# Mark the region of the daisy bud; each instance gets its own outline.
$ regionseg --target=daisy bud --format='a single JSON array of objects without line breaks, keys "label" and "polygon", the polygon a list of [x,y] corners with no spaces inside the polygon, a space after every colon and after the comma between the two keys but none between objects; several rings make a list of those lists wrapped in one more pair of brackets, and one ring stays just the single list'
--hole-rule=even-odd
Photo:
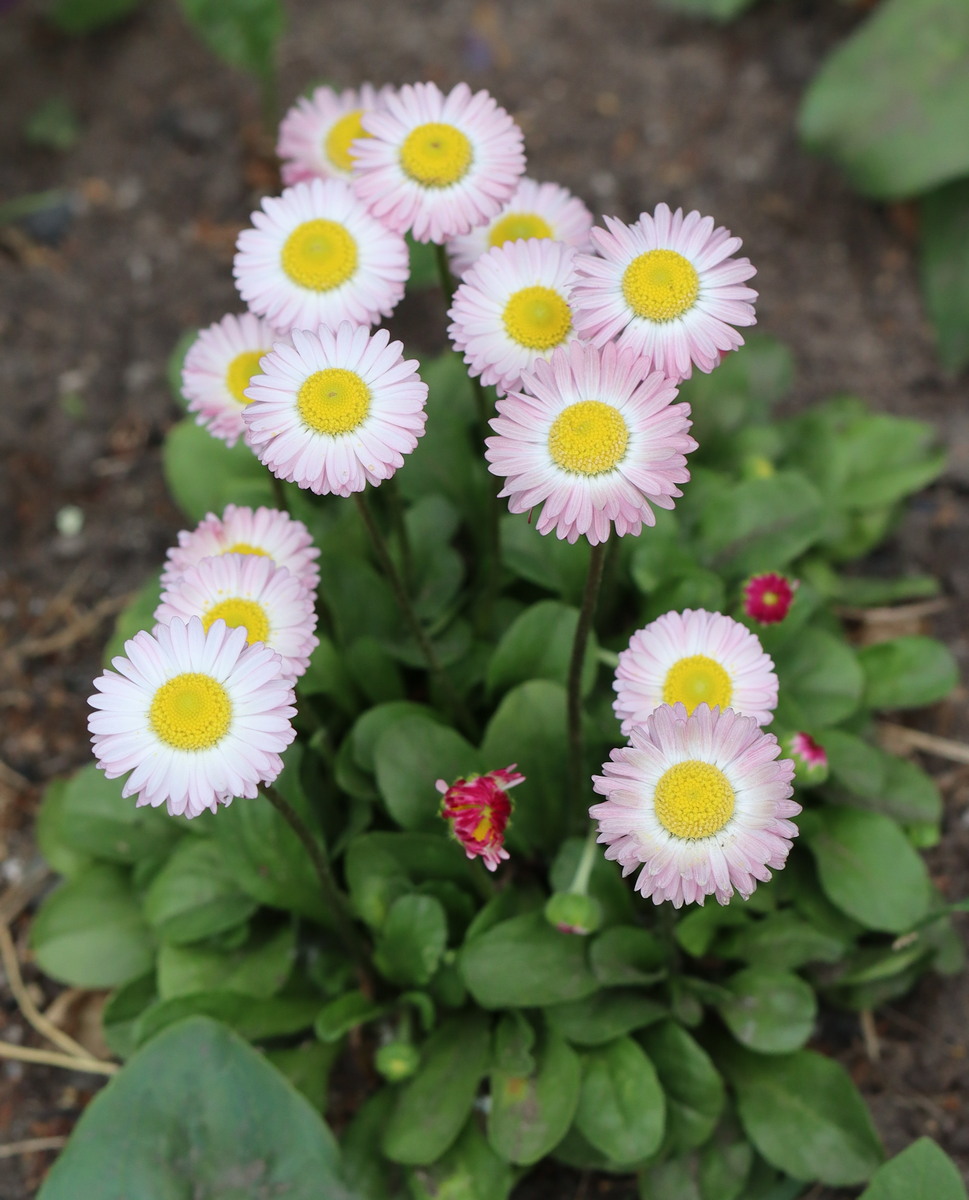
[{"label": "daisy bud", "polygon": [[389,1082],[394,1083],[403,1081],[413,1075],[420,1063],[420,1053],[411,1043],[403,1041],[394,1041],[379,1048],[375,1056],[374,1065],[378,1073]]},{"label": "daisy bud", "polygon": [[751,577],[743,586],[743,606],[745,615],[763,625],[775,624],[784,620],[790,610],[798,583],[776,573],[765,573]]},{"label": "daisy bud", "polygon": [[798,786],[807,787],[817,786],[827,780],[829,773],[829,766],[826,751],[806,732],[797,732],[784,739],[782,743],[782,750],[785,756],[793,760],[795,767],[795,782]]},{"label": "daisy bud", "polygon": [[568,892],[556,894],[550,897],[545,906],[544,913],[547,921],[561,932],[584,935],[596,932],[602,923],[603,916],[601,904],[591,896]]},{"label": "daisy bud", "polygon": [[515,771],[515,763],[507,768],[494,770],[484,775],[460,778],[450,785],[443,779],[437,781],[436,788],[444,797],[440,814],[451,822],[454,835],[464,848],[468,858],[481,857],[488,870],[494,871],[501,860],[510,857],[503,847],[504,834],[511,811],[511,804],[506,791],[524,781],[525,777]]}]

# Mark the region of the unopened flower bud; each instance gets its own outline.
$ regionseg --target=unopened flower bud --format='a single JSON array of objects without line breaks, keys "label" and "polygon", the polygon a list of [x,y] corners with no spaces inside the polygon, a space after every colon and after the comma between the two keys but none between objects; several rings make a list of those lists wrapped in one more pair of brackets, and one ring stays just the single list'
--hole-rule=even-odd
[{"label": "unopened flower bud", "polygon": [[561,932],[586,935],[596,932],[602,924],[603,916],[601,904],[591,896],[566,892],[552,895],[545,905],[544,913],[547,921]]},{"label": "unopened flower bud", "polygon": [[811,736],[803,732],[799,732],[782,739],[782,753],[795,763],[795,782],[798,786],[807,787],[816,786],[828,779],[829,767],[826,751]]},{"label": "unopened flower bud", "polygon": [[379,1074],[389,1082],[401,1082],[415,1073],[420,1061],[420,1053],[410,1042],[394,1041],[379,1048],[375,1056],[374,1064]]}]

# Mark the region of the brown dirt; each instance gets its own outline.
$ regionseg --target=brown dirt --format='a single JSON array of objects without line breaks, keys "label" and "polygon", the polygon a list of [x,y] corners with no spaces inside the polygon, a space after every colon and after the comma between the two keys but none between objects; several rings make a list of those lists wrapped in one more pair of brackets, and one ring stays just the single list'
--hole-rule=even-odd
[{"label": "brown dirt", "polygon": [[[0,144],[0,200],[54,188],[65,188],[68,202],[41,227],[0,226],[0,273],[2,516],[0,723],[0,880],[14,883],[33,859],[30,824],[44,781],[87,760],[85,699],[110,623],[109,611],[157,565],[181,524],[160,479],[158,446],[177,411],[164,380],[165,361],[180,332],[239,308],[229,272],[235,235],[273,178],[267,163],[252,152],[259,105],[251,83],[218,64],[190,34],[171,0],[149,0],[134,18],[110,32],[77,42],[52,36],[39,21],[40,4],[25,1],[0,15],[0,76],[6,83]],[[872,208],[851,193],[831,167],[804,154],[793,131],[799,95],[824,56],[861,17],[861,9],[834,0],[763,5],[725,29],[674,17],[646,0],[549,0],[531,5],[450,0],[432,10],[417,0],[370,8],[356,0],[290,0],[280,85],[284,103],[321,78],[340,86],[425,79],[487,87],[524,126],[533,177],[558,180],[586,198],[594,210],[631,218],[660,199],[709,212],[741,236],[758,272],[760,326],[792,346],[798,369],[794,407],[839,392],[856,392],[880,409],[934,420],[952,455],[944,482],[918,500],[890,552],[902,567],[936,573],[953,603],[933,624],[965,667],[969,657],[964,611],[969,594],[969,428],[961,385],[940,373],[919,300],[910,208]],[[969,1085],[966,1067],[969,984],[932,979],[879,1017],[882,1058],[868,1062],[856,1024],[844,1024],[837,1047],[868,1097],[888,1149],[895,1152],[921,1133],[935,1135],[969,1177]],[[88,1096],[91,1079],[6,1063],[0,1066],[1,1142],[65,1132]],[[946,786],[946,841],[931,857],[933,872],[951,898],[969,892],[969,771],[930,759]],[[69,99],[83,125],[79,141],[63,155],[28,147],[21,134],[25,118],[54,94]],[[21,1200],[34,1192],[50,1155],[0,1158],[0,1200]],[[969,737],[965,689],[918,721],[946,737]],[[596,1182],[556,1181],[545,1194],[599,1194]],[[6,992],[1,1038],[26,1036]],[[79,509],[84,527],[65,533],[68,505]]]}]

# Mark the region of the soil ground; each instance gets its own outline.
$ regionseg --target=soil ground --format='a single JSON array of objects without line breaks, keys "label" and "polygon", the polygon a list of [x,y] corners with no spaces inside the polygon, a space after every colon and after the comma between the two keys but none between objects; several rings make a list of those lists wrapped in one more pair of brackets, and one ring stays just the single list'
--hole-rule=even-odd
[{"label": "soil ground", "polygon": [[[239,309],[230,269],[235,237],[262,195],[277,188],[270,162],[256,153],[259,102],[252,83],[219,64],[189,32],[173,0],[149,0],[123,25],[84,40],[56,37],[41,21],[41,3],[0,4],[0,201],[55,188],[63,193],[28,223],[0,225],[0,452],[2,456],[0,595],[0,883],[15,885],[37,864],[30,827],[44,783],[88,760],[85,701],[114,612],[160,561],[182,523],[163,487],[157,448],[178,412],[165,380],[165,362],[180,333]],[[339,86],[432,79],[446,89],[461,79],[490,90],[525,129],[530,176],[559,181],[586,199],[594,211],[630,219],[662,199],[712,214],[744,239],[744,250],[758,266],[759,326],[789,344],[798,364],[793,407],[842,391],[864,396],[875,408],[934,421],[951,457],[944,480],[918,499],[886,554],[899,570],[935,573],[949,602],[927,628],[946,640],[965,671],[969,650],[964,614],[969,596],[969,422],[964,385],[940,372],[919,300],[911,208],[878,209],[852,194],[832,167],[805,154],[794,133],[799,96],[826,54],[863,18],[865,6],[826,0],[763,4],[730,26],[718,27],[671,15],[649,0],[544,0],[528,5],[482,0],[447,0],[433,9],[417,0],[377,7],[358,0],[287,0],[289,27],[282,46],[281,96],[285,105],[316,80]],[[969,1178],[969,981],[925,980],[914,995],[878,1014],[879,1058],[869,1058],[855,1017],[829,1021],[819,1044],[840,1055],[864,1090],[888,1149],[895,1152],[923,1133],[937,1138]],[[92,1091],[92,1078],[7,1062],[0,1067],[0,1200],[32,1196],[52,1156],[49,1150],[3,1156],[5,1144],[66,1133]],[[950,899],[969,893],[969,769],[928,758],[946,790],[947,812],[944,843],[929,856],[933,875]],[[80,137],[62,154],[26,144],[22,131],[30,115],[56,95],[65,98],[80,120]],[[633,1194],[613,1182],[549,1173],[522,1187],[522,1197]],[[926,730],[965,741],[969,730],[965,688],[944,704],[914,717]],[[9,1041],[32,1037],[3,988],[0,1036]],[[22,918],[14,929],[23,949],[28,926]]]}]

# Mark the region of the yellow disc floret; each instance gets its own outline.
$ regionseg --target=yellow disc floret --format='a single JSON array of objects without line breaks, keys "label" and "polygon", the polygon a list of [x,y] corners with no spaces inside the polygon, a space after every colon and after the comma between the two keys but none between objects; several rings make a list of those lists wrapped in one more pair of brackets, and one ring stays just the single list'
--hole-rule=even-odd
[{"label": "yellow disc floret", "polygon": [[466,174],[473,160],[473,149],[470,141],[465,134],[452,125],[439,122],[430,122],[415,127],[408,135],[401,146],[399,158],[401,166],[406,175],[419,184],[428,188],[446,188],[459,182]]},{"label": "yellow disc floret", "polygon": [[563,297],[551,288],[540,286],[533,286],[521,289],[512,295],[505,306],[502,317],[504,327],[509,337],[520,345],[531,350],[547,351],[561,344],[572,329],[571,310]]},{"label": "yellow disc floret", "polygon": [[346,114],[335,122],[325,137],[323,145],[324,155],[334,167],[343,172],[351,171],[354,160],[350,147],[354,140],[370,136],[362,125],[362,110],[357,109]]},{"label": "yellow disc floret", "polygon": [[555,419],[549,432],[548,445],[552,459],[565,470],[588,476],[593,476],[611,471],[623,460],[628,443],[629,431],[623,416],[612,406],[597,400],[587,400],[572,404]]},{"label": "yellow disc floret", "polygon": [[270,557],[267,551],[245,542],[236,542],[221,552],[221,554],[241,554]]},{"label": "yellow disc floret", "polygon": [[312,373],[303,383],[297,397],[297,408],[305,426],[315,432],[333,437],[353,432],[360,426],[369,413],[371,397],[370,389],[357,373],[342,368],[329,368]]},{"label": "yellow disc floret", "polygon": [[513,212],[505,215],[495,222],[490,231],[487,240],[490,248],[523,239],[550,239],[554,236],[551,226],[539,215],[532,213]]},{"label": "yellow disc floret", "polygon": [[269,351],[263,350],[245,351],[236,356],[229,364],[225,378],[226,387],[235,400],[242,405],[248,405],[252,400],[243,393],[250,383],[251,377],[259,372],[259,361]]},{"label": "yellow disc floret", "polygon": [[270,634],[270,622],[264,608],[256,601],[238,597],[233,597],[217,603],[205,613],[201,621],[206,632],[215,621],[222,618],[229,627],[245,627],[247,634],[246,643],[267,642]]},{"label": "yellow disc floret", "polygon": [[709,837],[721,831],[732,816],[735,805],[735,792],[723,772],[712,764],[698,760],[689,760],[670,767],[659,780],[655,788],[654,805],[657,818],[666,830],[676,837],[686,839],[699,839]]},{"label": "yellow disc floret", "polygon": [[306,289],[321,292],[329,291],[342,285],[354,275],[358,260],[357,242],[344,226],[334,221],[319,218],[303,222],[292,231],[283,246],[281,254],[282,269],[292,282]]},{"label": "yellow disc floret", "polygon": [[657,249],[640,254],[627,267],[622,278],[622,292],[627,303],[637,316],[656,322],[665,322],[681,316],[693,306],[699,293],[699,276],[693,265],[679,253],[666,249]]},{"label": "yellow disc floret", "polygon": [[201,751],[211,749],[221,741],[229,729],[232,715],[232,705],[226,689],[211,676],[200,673],[181,673],[160,686],[153,697],[148,714],[150,726],[158,738],[168,746],[183,751]]},{"label": "yellow disc floret", "polygon": [[702,702],[712,707],[719,706],[722,710],[730,706],[732,695],[732,686],[729,674],[721,664],[704,655],[695,655],[679,659],[668,671],[663,687],[663,701],[667,704],[683,703],[689,715]]}]

